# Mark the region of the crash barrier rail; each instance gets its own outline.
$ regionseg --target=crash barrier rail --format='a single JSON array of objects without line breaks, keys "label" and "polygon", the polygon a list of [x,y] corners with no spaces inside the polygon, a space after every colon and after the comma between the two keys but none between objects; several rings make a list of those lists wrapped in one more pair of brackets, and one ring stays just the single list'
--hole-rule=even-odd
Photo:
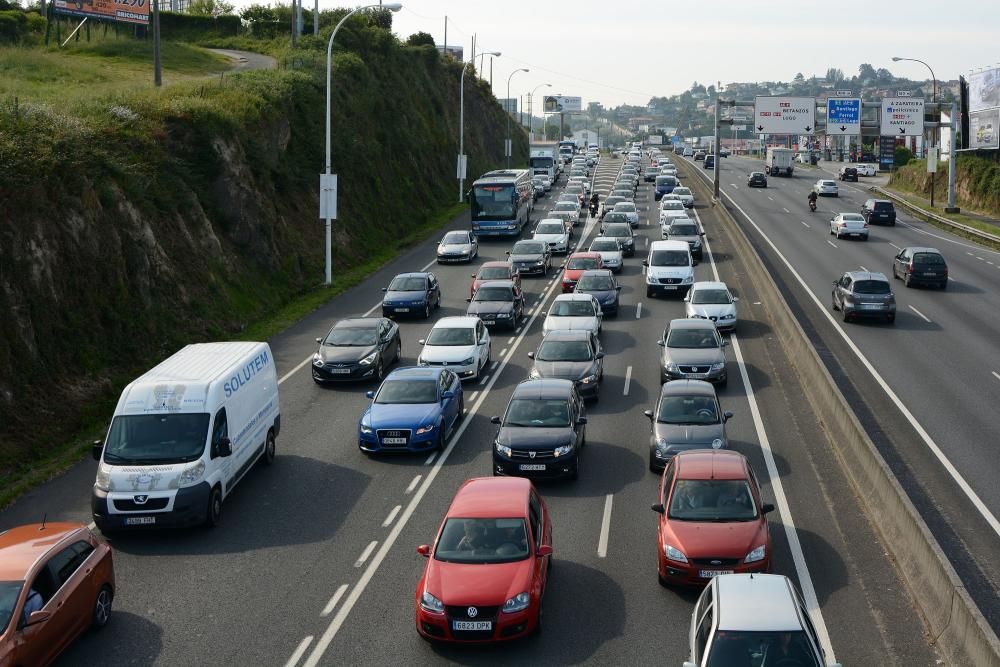
[{"label": "crash barrier rail", "polygon": [[991,234],[962,223],[944,217],[924,209],[910,202],[896,194],[879,186],[872,186],[868,189],[892,200],[907,209],[911,214],[915,213],[926,218],[931,219],[940,224],[960,230],[965,233],[996,244],[1000,244],[1000,235]]}]

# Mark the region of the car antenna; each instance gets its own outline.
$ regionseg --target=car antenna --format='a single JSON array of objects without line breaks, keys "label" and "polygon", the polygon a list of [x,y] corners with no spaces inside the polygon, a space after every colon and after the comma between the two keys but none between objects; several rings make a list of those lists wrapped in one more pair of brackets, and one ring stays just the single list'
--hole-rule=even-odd
[{"label": "car antenna", "polygon": [[39,529],[40,531],[44,530],[46,526],[47,516],[47,512],[43,514],[43,520]]}]

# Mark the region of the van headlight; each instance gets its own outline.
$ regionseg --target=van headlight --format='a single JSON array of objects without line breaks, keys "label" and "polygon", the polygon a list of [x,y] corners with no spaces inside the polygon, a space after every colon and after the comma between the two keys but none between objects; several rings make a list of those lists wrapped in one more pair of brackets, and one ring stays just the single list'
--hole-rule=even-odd
[{"label": "van headlight", "polygon": [[99,490],[107,492],[112,490],[111,487],[111,468],[102,462],[98,468],[95,481],[95,485]]},{"label": "van headlight", "polygon": [[692,275],[688,275],[682,280],[682,284],[691,284],[693,281],[693,277]]},{"label": "van headlight", "polygon": [[373,363],[378,354],[377,350],[371,353],[359,361],[360,365],[368,366]]},{"label": "van headlight", "polygon": [[178,487],[182,488],[196,484],[201,480],[204,474],[206,467],[204,462],[200,460],[199,461],[185,469],[180,475],[178,479]]}]

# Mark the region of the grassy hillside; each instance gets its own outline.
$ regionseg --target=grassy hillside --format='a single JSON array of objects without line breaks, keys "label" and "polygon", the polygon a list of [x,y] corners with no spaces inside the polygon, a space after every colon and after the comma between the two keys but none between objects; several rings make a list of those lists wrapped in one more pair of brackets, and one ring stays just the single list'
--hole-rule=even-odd
[{"label": "grassy hillside", "polygon": [[[961,153],[957,156],[956,191],[956,204],[961,208],[976,212],[996,218],[1000,218],[1000,161],[978,155]],[[891,176],[890,187],[907,192],[911,192],[925,197],[929,196],[931,175],[926,172],[926,160],[914,160],[907,165],[896,170]],[[940,164],[935,176],[935,189],[943,206],[948,188],[948,163]]]}]

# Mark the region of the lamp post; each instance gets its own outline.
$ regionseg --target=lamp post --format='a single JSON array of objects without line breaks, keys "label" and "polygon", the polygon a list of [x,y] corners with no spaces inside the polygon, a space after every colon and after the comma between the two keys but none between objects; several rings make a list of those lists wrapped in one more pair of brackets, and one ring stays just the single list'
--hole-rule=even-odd
[{"label": "lamp post", "polygon": [[[470,60],[464,65],[461,73],[460,90],[460,118],[459,141],[459,152],[457,161],[458,195],[458,203],[463,202],[463,187],[466,170],[466,162],[464,152],[464,78],[466,70],[473,60]],[[487,55],[499,57],[502,52],[495,51],[493,52],[486,52],[476,55]]]},{"label": "lamp post", "polygon": [[[537,90],[542,87],[553,87],[548,82],[535,87],[529,96],[529,143],[534,141],[533,134],[533,99]],[[543,124],[543,131],[544,133],[544,122]],[[543,140],[545,139],[544,134],[543,135]],[[544,112],[543,117],[544,119]]]},{"label": "lamp post", "polygon": [[326,90],[325,147],[325,173],[321,174],[320,193],[320,217],[325,219],[325,284],[329,286],[332,282],[332,220],[336,218],[336,206],[337,192],[336,175],[331,173],[331,92],[332,48],[335,36],[341,27],[350,16],[364,9],[380,7],[397,13],[403,6],[399,3],[380,3],[359,7],[346,14],[336,25],[329,38],[327,53]]},{"label": "lamp post", "polygon": [[516,70],[515,70],[509,75],[507,83],[507,94],[506,98],[507,102],[507,136],[505,148],[506,158],[506,167],[510,169],[510,164],[512,153],[512,146],[510,126],[510,118],[512,114],[510,112],[510,82],[513,75],[519,72],[529,72],[530,70],[526,68],[521,68]]},{"label": "lamp post", "polygon": [[[917,62],[924,65],[928,69],[931,74],[933,83],[932,102],[936,102],[937,92],[937,82],[936,77],[931,67],[925,62],[919,59],[899,57],[892,57],[892,62],[907,61]],[[935,180],[932,173],[931,184],[930,202],[932,209],[934,205]],[[932,133],[935,146],[939,151],[939,130]],[[938,122],[940,122],[940,110],[938,110]]]}]

